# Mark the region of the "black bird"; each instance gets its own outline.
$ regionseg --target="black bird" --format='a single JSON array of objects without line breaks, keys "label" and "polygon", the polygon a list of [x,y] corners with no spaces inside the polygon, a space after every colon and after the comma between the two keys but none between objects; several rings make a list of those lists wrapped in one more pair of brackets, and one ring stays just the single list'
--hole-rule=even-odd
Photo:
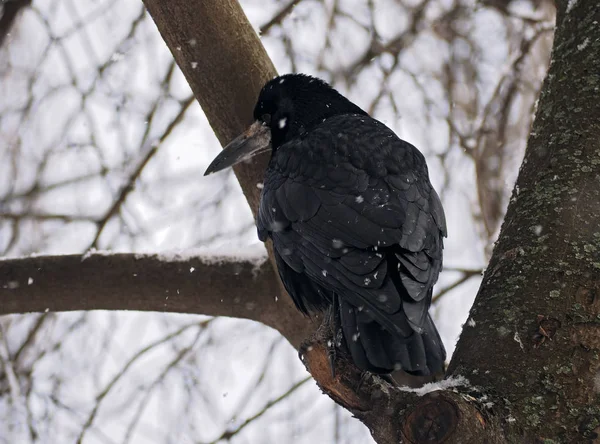
[{"label": "black bird", "polygon": [[263,87],[254,110],[255,121],[245,133],[230,143],[208,168],[205,174],[221,170],[271,148],[272,154],[265,176],[257,222],[259,240],[272,239],[279,275],[296,306],[302,313],[322,312],[331,308],[343,340],[354,362],[360,369],[376,373],[388,373],[400,369],[415,375],[429,375],[443,371],[445,352],[441,339],[428,312],[432,297],[432,289],[442,266],[443,238],[446,234],[445,218],[440,199],[430,183],[425,158],[414,146],[398,138],[393,131],[351,102],[322,80],[302,74],[288,74],[273,79]]}]

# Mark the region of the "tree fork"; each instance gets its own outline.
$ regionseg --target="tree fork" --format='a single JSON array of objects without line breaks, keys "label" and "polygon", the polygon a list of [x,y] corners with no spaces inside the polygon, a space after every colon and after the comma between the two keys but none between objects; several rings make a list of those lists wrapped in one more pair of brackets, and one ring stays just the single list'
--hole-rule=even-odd
[{"label": "tree fork", "polygon": [[[321,389],[337,403],[349,410],[353,415],[367,426],[378,444],[396,444],[402,442],[411,444],[472,443],[481,443],[484,437],[489,444],[501,443],[498,424],[480,411],[482,407],[476,398],[464,392],[445,390],[436,391],[418,390],[390,384],[382,377],[368,373],[362,373],[342,350],[337,352],[335,364],[335,376],[332,376],[326,344],[327,338],[331,338],[330,332],[322,326],[313,336],[302,344],[299,351],[300,358]],[[459,387],[464,390],[469,387]]]}]

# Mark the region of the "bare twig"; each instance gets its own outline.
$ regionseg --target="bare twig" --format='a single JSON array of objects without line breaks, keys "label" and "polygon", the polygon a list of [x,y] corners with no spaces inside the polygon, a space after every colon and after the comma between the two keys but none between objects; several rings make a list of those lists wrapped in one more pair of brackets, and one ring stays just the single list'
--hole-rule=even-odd
[{"label": "bare twig", "polygon": [[436,304],[442,297],[450,292],[470,279],[475,276],[481,276],[482,270],[466,270],[462,271],[463,275],[452,284],[443,288],[436,293],[432,300],[432,304]]},{"label": "bare twig", "polygon": [[151,144],[146,153],[130,175],[125,184],[121,189],[118,196],[102,218],[97,223],[98,226],[96,235],[91,243],[90,248],[96,248],[100,237],[109,220],[118,212],[128,196],[134,189],[135,183],[141,175],[145,167],[156,153],[161,144],[166,140],[173,130],[182,120],[187,110],[194,101],[194,97],[191,96],[181,102],[181,108],[179,112],[169,124],[157,142]]},{"label": "bare twig", "polygon": [[128,370],[142,357],[147,353],[181,335],[191,328],[196,327],[201,330],[205,328],[211,320],[200,322],[196,322],[185,325],[176,331],[165,336],[151,343],[137,352],[129,359],[121,370],[107,383],[105,387],[96,397],[96,402],[85,423],[83,424],[82,429],[77,439],[77,444],[81,444],[86,433],[92,426],[94,420],[102,404],[102,402]]},{"label": "bare twig", "polygon": [[280,9],[278,13],[270,20],[259,28],[260,34],[267,34],[271,29],[273,27],[281,24],[286,17],[290,14],[295,6],[299,4],[303,0],[291,0],[287,5]]},{"label": "bare twig", "polygon": [[216,444],[220,441],[225,440],[229,440],[241,432],[244,428],[269,411],[269,409],[286,399],[306,383],[313,379],[309,376],[295,383],[285,392],[276,398],[268,402],[255,414],[247,418],[244,422],[234,429],[223,432],[221,436],[220,436],[208,444]]}]

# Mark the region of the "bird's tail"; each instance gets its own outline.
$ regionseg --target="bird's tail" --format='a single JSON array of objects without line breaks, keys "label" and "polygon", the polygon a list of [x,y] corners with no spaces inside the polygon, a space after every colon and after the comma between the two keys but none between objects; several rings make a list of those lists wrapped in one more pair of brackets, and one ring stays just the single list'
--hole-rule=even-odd
[{"label": "bird's tail", "polygon": [[339,304],[341,325],[344,339],[348,349],[356,365],[362,370],[378,373],[387,373],[401,369],[410,374],[424,376],[437,374],[443,372],[446,353],[439,334],[432,320],[428,314],[423,325],[422,333],[413,332],[404,338],[390,332],[381,326],[367,309],[361,309],[341,300]]}]

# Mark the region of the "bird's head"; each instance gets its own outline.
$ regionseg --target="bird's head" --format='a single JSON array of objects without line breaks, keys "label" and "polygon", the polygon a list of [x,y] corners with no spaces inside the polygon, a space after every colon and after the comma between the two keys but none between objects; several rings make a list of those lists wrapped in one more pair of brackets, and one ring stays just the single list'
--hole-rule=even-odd
[{"label": "bird's head", "polygon": [[325,82],[317,78],[301,74],[288,74],[271,79],[261,90],[254,111],[254,123],[243,133],[226,146],[207,168],[205,175],[227,168],[252,157],[269,149],[276,150],[283,144],[301,136],[332,116],[343,114],[366,114],[363,110],[348,100]]}]

